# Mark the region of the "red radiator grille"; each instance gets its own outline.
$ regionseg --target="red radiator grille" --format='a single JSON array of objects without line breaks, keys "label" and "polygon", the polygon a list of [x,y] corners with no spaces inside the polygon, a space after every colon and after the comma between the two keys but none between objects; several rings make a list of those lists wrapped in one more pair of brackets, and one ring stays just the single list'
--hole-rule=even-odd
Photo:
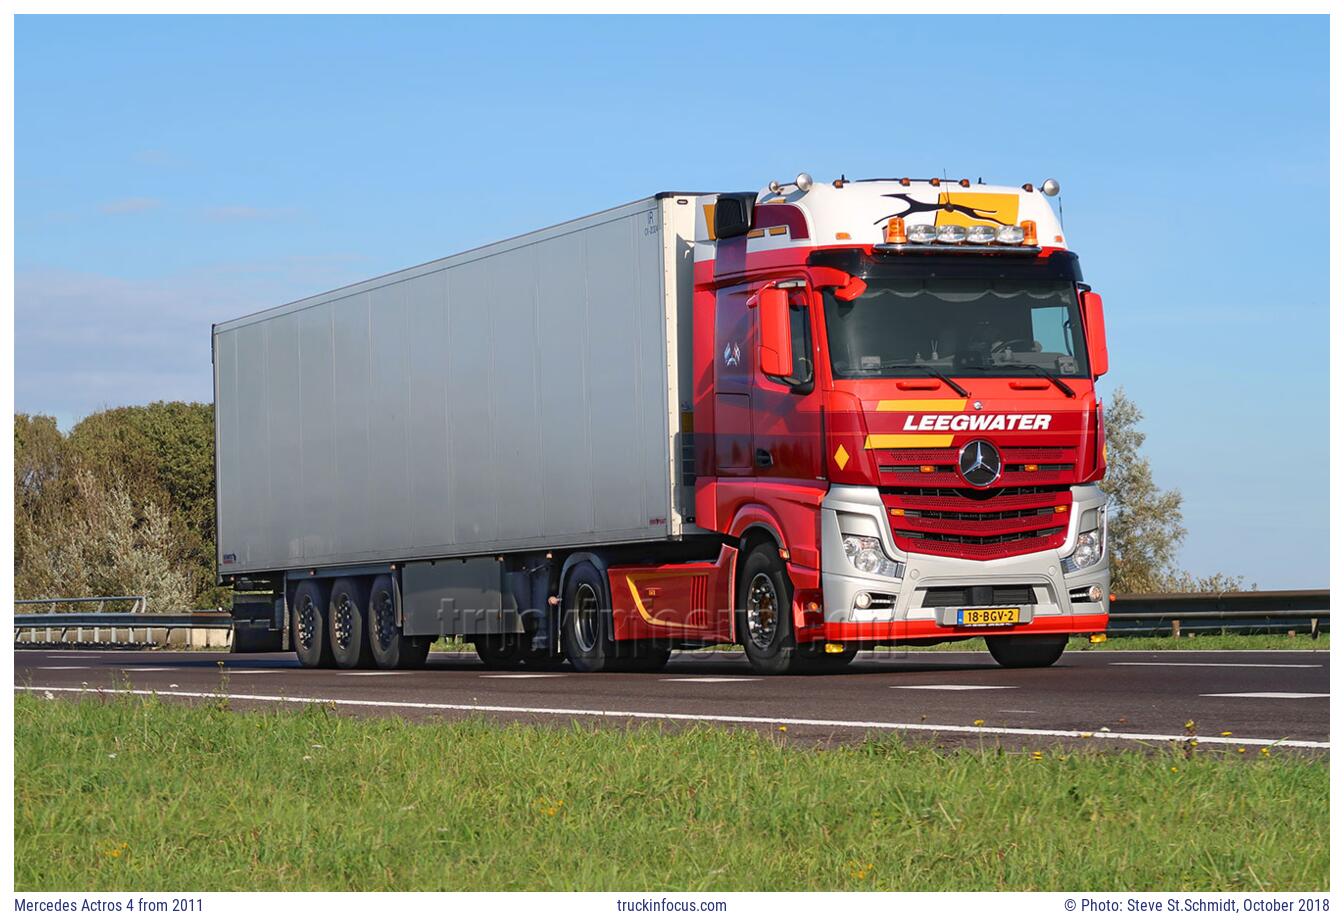
[{"label": "red radiator grille", "polygon": [[1071,506],[1071,491],[1054,486],[1012,486],[981,491],[965,488],[883,488],[882,493],[896,545],[904,551],[976,559],[1000,558],[1058,547],[1065,539]]},{"label": "red radiator grille", "polygon": [[[876,455],[880,484],[886,486],[912,486],[955,488],[967,486],[957,468],[960,447],[878,450]],[[997,485],[1003,487],[1052,484],[1071,485],[1077,478],[1077,449],[1070,447],[1033,446],[1023,447],[1002,446],[1001,451],[1003,471]]]}]

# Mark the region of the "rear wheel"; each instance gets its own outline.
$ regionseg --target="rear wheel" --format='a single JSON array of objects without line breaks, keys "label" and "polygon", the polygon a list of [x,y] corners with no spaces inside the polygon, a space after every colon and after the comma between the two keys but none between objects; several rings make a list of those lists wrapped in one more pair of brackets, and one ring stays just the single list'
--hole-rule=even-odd
[{"label": "rear wheel", "polygon": [[301,666],[308,668],[332,667],[335,661],[329,643],[327,625],[328,593],[326,582],[321,580],[306,580],[299,585],[295,592],[291,616],[292,643]]},{"label": "rear wheel", "polygon": [[777,548],[770,542],[753,547],[744,563],[738,598],[738,638],[754,671],[764,674],[782,674],[799,669],[802,663],[794,637],[792,610],[793,590]]},{"label": "rear wheel", "polygon": [[491,668],[500,669],[518,667],[522,659],[521,634],[506,634],[479,635],[472,638],[477,655],[484,664]]},{"label": "rear wheel", "polygon": [[375,664],[382,669],[396,669],[417,668],[425,663],[431,642],[429,637],[405,637],[396,622],[396,606],[395,589],[390,575],[379,575],[372,581],[368,604],[368,632],[371,655]]},{"label": "rear wheel", "polygon": [[366,583],[362,579],[342,578],[333,583],[328,609],[328,627],[331,650],[336,666],[345,669],[370,667],[373,663],[368,634],[368,596]]},{"label": "rear wheel", "polygon": [[1060,658],[1067,644],[1068,636],[1000,636],[986,638],[986,643],[991,654],[1000,665],[1007,668],[1037,668],[1051,666]]},{"label": "rear wheel", "polygon": [[616,664],[616,644],[612,637],[613,627],[610,606],[606,599],[605,585],[597,568],[590,563],[584,562],[576,565],[567,578],[563,599],[562,644],[566,656],[577,670],[590,672],[609,669]]}]

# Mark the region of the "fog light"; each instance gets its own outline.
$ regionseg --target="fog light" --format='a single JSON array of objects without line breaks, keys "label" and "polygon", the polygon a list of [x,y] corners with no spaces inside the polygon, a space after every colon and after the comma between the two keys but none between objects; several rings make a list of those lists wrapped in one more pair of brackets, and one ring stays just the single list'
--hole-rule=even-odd
[{"label": "fog light", "polygon": [[1091,585],[1088,590],[1088,597],[1091,602],[1096,603],[1100,603],[1103,598],[1103,593],[1099,585]]},{"label": "fog light", "polygon": [[827,654],[842,654],[845,650],[845,646],[841,643],[825,643],[824,648],[824,652]]},{"label": "fog light", "polygon": [[967,230],[966,238],[967,242],[975,244],[986,244],[994,242],[997,236],[997,232],[995,228],[990,226],[974,226]]},{"label": "fog light", "polygon": [[914,243],[932,243],[937,237],[937,229],[932,225],[924,224],[908,225],[906,232],[909,242]]},{"label": "fog light", "polygon": [[1021,244],[1025,235],[1021,227],[1015,226],[1006,226],[999,229],[997,233],[997,240],[1000,243],[1013,244]]},{"label": "fog light", "polygon": [[966,238],[966,227],[955,225],[946,225],[937,228],[937,242],[950,244],[963,242]]},{"label": "fog light", "polygon": [[870,607],[872,602],[871,596],[866,592],[858,592],[854,598],[854,606],[860,609],[866,609]]}]

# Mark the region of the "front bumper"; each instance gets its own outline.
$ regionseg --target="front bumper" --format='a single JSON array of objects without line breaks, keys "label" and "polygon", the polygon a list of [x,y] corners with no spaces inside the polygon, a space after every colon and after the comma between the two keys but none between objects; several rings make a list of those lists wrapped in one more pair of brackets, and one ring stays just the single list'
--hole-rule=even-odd
[{"label": "front bumper", "polygon": [[[825,640],[840,642],[946,640],[987,635],[1096,633],[1105,631],[1110,584],[1109,560],[1106,552],[1094,566],[1066,573],[1062,562],[1074,552],[1082,519],[1106,505],[1106,495],[1095,485],[1074,486],[1069,528],[1065,543],[1057,549],[985,561],[899,552],[894,543],[879,493],[872,487],[833,486],[822,505],[822,586]],[[1021,585],[1030,589],[1031,603],[1019,604],[1023,622],[1003,627],[956,627],[956,606],[928,606],[925,596],[932,588]],[[905,565],[901,578],[874,577],[857,571],[842,552],[842,532],[880,537],[887,556]],[[1092,586],[1099,586],[1103,599],[1099,604],[1079,599]],[[871,601],[865,609],[855,603],[861,593]]]}]

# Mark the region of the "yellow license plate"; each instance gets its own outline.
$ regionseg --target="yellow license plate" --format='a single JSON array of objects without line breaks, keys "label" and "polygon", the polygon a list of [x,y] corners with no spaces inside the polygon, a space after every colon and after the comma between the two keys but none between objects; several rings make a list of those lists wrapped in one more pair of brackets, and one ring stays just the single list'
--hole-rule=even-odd
[{"label": "yellow license plate", "polygon": [[1020,608],[1016,607],[1006,608],[962,608],[957,611],[957,625],[979,627],[1008,625],[1020,623]]}]

